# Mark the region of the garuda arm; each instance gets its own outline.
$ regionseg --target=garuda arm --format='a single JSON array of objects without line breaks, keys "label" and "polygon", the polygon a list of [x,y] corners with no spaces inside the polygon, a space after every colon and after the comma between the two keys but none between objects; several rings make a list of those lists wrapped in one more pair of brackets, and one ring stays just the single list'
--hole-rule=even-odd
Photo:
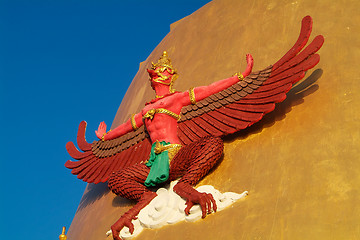
[{"label": "garuda arm", "polygon": [[195,101],[199,101],[204,99],[210,96],[228,88],[235,84],[240,80],[242,80],[250,74],[252,70],[253,64],[253,57],[249,54],[247,54],[246,57],[247,62],[247,66],[244,72],[242,73],[237,73],[232,77],[215,82],[207,86],[203,86],[197,87],[193,89],[194,93],[194,99]]},{"label": "garuda arm", "polygon": [[114,130],[110,130],[109,132],[106,132],[106,126],[105,122],[101,122],[99,126],[97,131],[95,131],[97,137],[103,141],[108,140],[114,139],[122,136],[132,131],[136,130],[143,125],[142,117],[141,113],[137,113],[139,114],[133,114],[129,120],[115,128]]}]

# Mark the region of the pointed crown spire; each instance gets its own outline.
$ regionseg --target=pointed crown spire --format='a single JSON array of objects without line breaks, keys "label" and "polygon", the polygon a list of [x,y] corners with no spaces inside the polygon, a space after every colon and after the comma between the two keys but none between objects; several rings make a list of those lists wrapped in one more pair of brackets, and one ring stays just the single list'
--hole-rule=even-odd
[{"label": "pointed crown spire", "polygon": [[[152,61],[152,65],[151,69],[155,70],[156,68],[161,67],[162,72],[166,70],[164,69],[168,69],[169,73],[174,73],[175,71],[171,63],[171,59],[168,56],[167,52],[165,50],[162,55],[159,59],[157,63],[153,63]],[[172,71],[169,71],[170,70]]]}]

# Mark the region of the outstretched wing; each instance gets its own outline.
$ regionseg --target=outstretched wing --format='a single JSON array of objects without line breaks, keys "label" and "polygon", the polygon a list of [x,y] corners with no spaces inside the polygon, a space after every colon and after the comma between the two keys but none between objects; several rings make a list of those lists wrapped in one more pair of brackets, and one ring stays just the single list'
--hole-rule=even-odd
[{"label": "outstretched wing", "polygon": [[151,149],[151,144],[143,126],[137,130],[117,138],[105,141],[95,141],[91,144],[87,142],[85,138],[86,122],[82,121],[79,126],[77,137],[77,141],[79,148],[83,151],[79,151],[75,146],[73,142],[69,142],[66,144],[66,148],[71,157],[79,161],[73,161],[69,160],[65,163],[65,167],[72,169],[72,173],[84,181],[90,183],[106,182],[112,172],[115,172],[132,165],[147,160]]},{"label": "outstretched wing", "polygon": [[321,47],[324,41],[323,36],[319,35],[304,49],[303,48],[309,39],[312,27],[312,20],[309,15],[302,20],[302,28],[298,40],[290,50],[278,61],[274,64],[260,71],[252,73],[243,80],[222,91],[212,95],[196,103],[183,108],[181,114],[181,121],[178,127],[178,136],[184,145],[197,140],[202,137],[210,135],[217,136],[222,136],[233,133],[246,128],[259,121],[267,113],[271,112],[275,107],[275,103],[283,101],[286,97],[286,93],[291,89],[293,84],[302,79],[305,75],[305,71],[312,68],[319,62],[320,58],[316,53]]}]

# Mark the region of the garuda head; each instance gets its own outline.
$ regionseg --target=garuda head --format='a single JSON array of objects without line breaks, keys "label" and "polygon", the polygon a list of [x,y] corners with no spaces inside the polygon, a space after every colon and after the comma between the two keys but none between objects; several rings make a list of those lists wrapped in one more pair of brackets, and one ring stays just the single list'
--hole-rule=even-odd
[{"label": "garuda head", "polygon": [[149,79],[151,83],[152,88],[155,90],[157,84],[165,85],[169,87],[169,92],[172,93],[175,91],[172,87],[175,80],[177,79],[178,75],[176,71],[172,66],[170,58],[169,59],[166,51],[164,51],[162,55],[159,59],[157,63],[152,62],[152,66],[151,69],[147,69],[147,70],[149,74]]}]

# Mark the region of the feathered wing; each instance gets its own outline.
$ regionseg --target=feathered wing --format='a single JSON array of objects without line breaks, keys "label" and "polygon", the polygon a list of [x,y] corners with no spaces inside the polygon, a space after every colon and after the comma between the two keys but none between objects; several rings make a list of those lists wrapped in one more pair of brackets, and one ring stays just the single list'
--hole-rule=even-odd
[{"label": "feathered wing", "polygon": [[305,71],[312,68],[319,62],[320,58],[316,53],[321,47],[324,41],[323,36],[319,35],[304,49],[303,48],[309,39],[312,27],[312,20],[310,16],[306,16],[302,21],[301,31],[298,40],[290,50],[278,61],[274,64],[260,71],[252,73],[243,80],[220,92],[212,95],[196,103],[183,108],[181,114],[181,121],[178,126],[178,135],[183,144],[187,144],[209,135],[218,136],[222,136],[233,133],[246,128],[259,121],[267,113],[271,112],[275,107],[275,103],[283,101],[286,97],[286,93],[292,88],[293,84],[302,79],[305,75]]},{"label": "feathered wing", "polygon": [[95,141],[91,144],[87,142],[85,138],[86,122],[82,121],[79,126],[77,138],[78,147],[83,151],[79,151],[75,146],[73,142],[69,142],[66,144],[66,148],[71,157],[79,161],[73,161],[69,160],[65,163],[65,167],[72,169],[72,173],[84,181],[90,183],[106,182],[112,172],[115,172],[132,165],[147,160],[151,149],[151,144],[149,139],[146,135],[144,125],[135,131],[114,139],[106,141]]},{"label": "feathered wing", "polygon": [[[178,135],[183,144],[187,144],[208,135],[223,136],[246,128],[262,119],[264,115],[275,108],[275,104],[284,100],[287,92],[291,89],[292,85],[303,78],[306,70],[313,68],[319,61],[319,55],[315,54],[321,47],[324,40],[322,36],[318,36],[302,51],[310,36],[312,25],[312,18],[308,16],[303,19],[300,35],[296,43],[279,61],[263,70],[252,73],[243,80],[220,92],[212,95],[195,104],[182,108],[181,119],[178,126]],[[75,146],[73,142],[68,142],[66,147],[71,157],[79,161],[68,161],[64,164],[67,168],[72,169],[72,173],[84,181],[90,183],[106,182],[111,173],[140,162],[147,160],[152,145],[146,134],[144,126],[135,131],[112,140],[104,141],[95,141],[91,144],[85,141],[86,122],[82,121],[79,126],[77,141],[80,151]]]}]

